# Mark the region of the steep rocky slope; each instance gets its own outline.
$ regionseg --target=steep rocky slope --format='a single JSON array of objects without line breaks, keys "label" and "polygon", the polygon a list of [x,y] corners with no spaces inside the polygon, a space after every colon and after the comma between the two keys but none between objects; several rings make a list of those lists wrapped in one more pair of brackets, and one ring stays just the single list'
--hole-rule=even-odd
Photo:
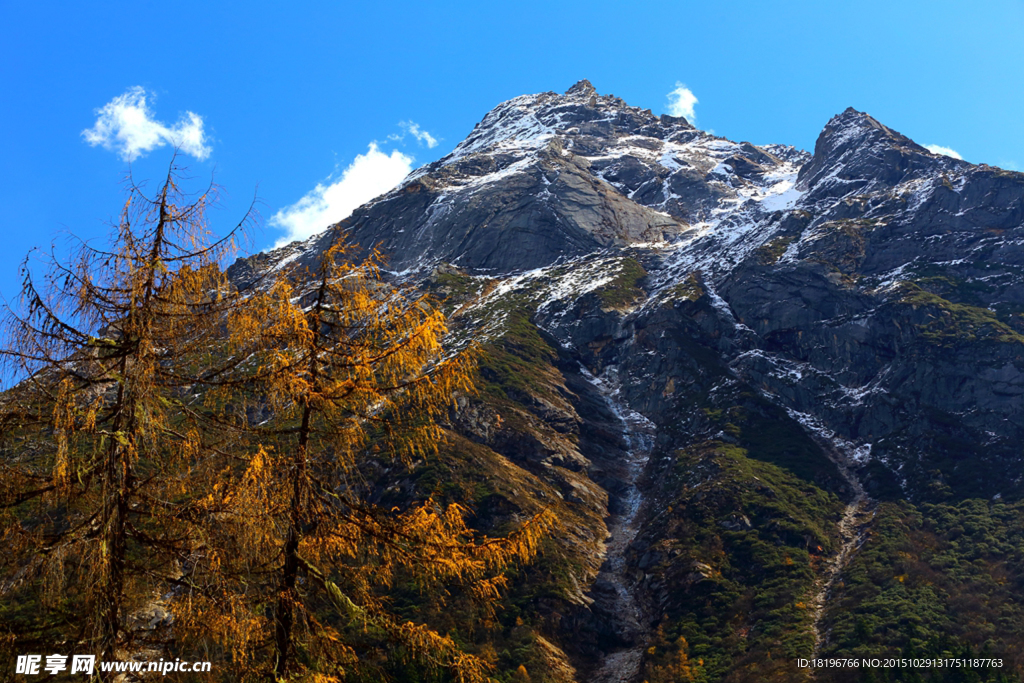
[{"label": "steep rocky slope", "polygon": [[[803,680],[795,658],[856,651],[864,654],[1004,651],[1024,634],[1024,545],[983,540],[1020,519],[1024,422],[1024,175],[935,155],[865,114],[849,108],[826,124],[811,154],[786,146],[736,143],[696,129],[685,121],[629,106],[581,81],[566,92],[517,97],[494,108],[451,154],[411,174],[402,184],[319,236],[237,263],[230,272],[239,284],[286,263],[314,263],[336,230],[386,253],[393,276],[432,291],[454,316],[453,346],[474,338],[483,343],[482,390],[451,417],[455,440],[446,477],[469,493],[483,527],[494,527],[543,506],[555,507],[563,520],[540,567],[519,575],[491,635],[476,634],[476,648],[502,648],[493,658],[504,681],[522,664],[533,681]],[[926,590],[935,608],[908,628],[890,602],[898,592]],[[1006,585],[998,594],[1013,604],[1000,612],[983,607]],[[923,527],[938,540],[923,547],[913,531]],[[426,491],[414,471],[405,492]],[[972,572],[942,572],[959,562],[971,563]],[[853,674],[820,671],[819,680]],[[959,619],[978,628],[949,629]]]}]

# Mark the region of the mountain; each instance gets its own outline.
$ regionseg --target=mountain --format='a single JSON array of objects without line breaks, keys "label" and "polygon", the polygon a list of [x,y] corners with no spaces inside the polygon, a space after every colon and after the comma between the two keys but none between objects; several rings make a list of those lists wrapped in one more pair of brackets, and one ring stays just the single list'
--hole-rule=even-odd
[{"label": "mountain", "polygon": [[[236,263],[228,273],[241,285],[285,263],[314,264],[338,230],[386,255],[391,276],[435,294],[453,317],[452,345],[482,342],[481,391],[451,416],[452,443],[442,464],[381,482],[382,495],[423,495],[442,475],[468,494],[481,528],[496,528],[546,506],[563,520],[540,565],[517,575],[492,635],[476,635],[476,647],[491,647],[503,681],[521,664],[532,681],[806,680],[812,671],[796,666],[799,657],[997,656],[1006,664],[984,674],[1020,676],[1024,663],[1011,645],[1024,637],[1024,450],[1024,175],[937,155],[862,112],[849,108],[826,123],[811,154],[786,145],[738,143],[698,130],[683,118],[654,115],[580,81],[566,92],[519,96],[495,107],[454,150],[318,236]],[[915,680],[915,669],[817,671],[818,680]]]}]

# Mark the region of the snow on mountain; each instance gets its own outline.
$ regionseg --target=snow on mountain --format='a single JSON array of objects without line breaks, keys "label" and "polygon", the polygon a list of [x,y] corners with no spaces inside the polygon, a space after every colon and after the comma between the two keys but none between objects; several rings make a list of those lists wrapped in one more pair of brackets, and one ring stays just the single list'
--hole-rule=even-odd
[{"label": "snow on mountain", "polygon": [[[631,316],[651,316],[680,297],[680,285],[695,277],[731,339],[722,353],[738,375],[753,378],[786,409],[810,415],[857,448],[916,421],[894,415],[883,398],[905,379],[892,368],[892,350],[906,344],[906,325],[892,316],[920,316],[927,307],[968,306],[942,315],[967,317],[1004,338],[1021,332],[1017,309],[1024,298],[1024,176],[935,154],[865,114],[850,108],[830,120],[819,135],[813,155],[782,144],[761,145],[731,141],[696,129],[685,120],[634,107],[581,81],[561,95],[552,92],[516,97],[493,108],[451,154],[414,172],[396,189],[365,205],[337,226],[363,247],[375,245],[388,255],[390,269],[406,278],[422,277],[446,262],[464,273],[498,283],[491,292],[469,308],[484,316],[503,307],[497,302],[525,294],[556,335],[568,344],[579,326],[579,303],[614,281],[627,258],[643,263],[645,300],[637,302]],[[330,232],[250,260],[255,270],[274,264],[314,262]],[[500,315],[485,324],[488,336],[501,333]],[[1021,412],[1006,404],[1000,414],[1007,418]],[[992,431],[987,417],[976,428]],[[869,437],[858,435],[870,423]]]}]

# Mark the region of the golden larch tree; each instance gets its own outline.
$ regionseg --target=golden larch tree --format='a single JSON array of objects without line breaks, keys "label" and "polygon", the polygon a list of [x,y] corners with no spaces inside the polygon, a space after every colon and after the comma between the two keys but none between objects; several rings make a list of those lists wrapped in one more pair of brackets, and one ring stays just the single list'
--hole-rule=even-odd
[{"label": "golden larch tree", "polygon": [[530,561],[550,520],[545,513],[527,520],[509,537],[489,538],[475,533],[465,522],[467,510],[456,504],[443,506],[428,498],[399,510],[373,505],[365,469],[379,464],[409,466],[415,460],[432,456],[446,437],[440,423],[452,407],[456,392],[472,392],[473,350],[452,354],[441,345],[448,328],[444,317],[427,298],[387,283],[380,275],[376,255],[355,263],[338,236],[315,272],[283,272],[279,280],[229,317],[226,352],[248,359],[207,391],[206,402],[251,441],[249,465],[232,471],[209,497],[209,537],[203,560],[193,568],[194,589],[177,602],[177,620],[199,643],[214,627],[221,646],[231,651],[237,675],[282,680],[338,680],[368,664],[352,638],[373,638],[393,643],[392,656],[400,652],[427,666],[447,670],[457,681],[485,681],[487,665],[462,650],[452,638],[390,612],[386,595],[398,575],[414,581],[425,595],[439,595],[451,584],[487,604],[496,603],[505,581],[502,571],[512,563]]},{"label": "golden larch tree", "polygon": [[15,648],[71,643],[75,651],[92,651],[104,659],[128,656],[130,647],[144,647],[132,625],[134,613],[172,585],[177,568],[192,553],[192,500],[207,460],[201,431],[181,408],[213,357],[232,298],[220,265],[247,226],[250,215],[226,238],[214,241],[205,218],[214,188],[191,198],[180,192],[174,164],[154,198],[133,184],[108,249],[81,244],[67,263],[50,256],[41,282],[25,259],[21,300],[5,309],[3,359],[8,387],[0,399],[0,511],[5,552],[0,559],[0,588],[8,638]]}]

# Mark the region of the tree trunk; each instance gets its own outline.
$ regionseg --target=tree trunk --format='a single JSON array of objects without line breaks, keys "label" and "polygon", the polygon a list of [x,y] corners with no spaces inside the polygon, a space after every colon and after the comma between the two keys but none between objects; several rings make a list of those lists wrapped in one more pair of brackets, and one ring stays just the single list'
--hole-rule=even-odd
[{"label": "tree trunk", "polygon": [[[98,597],[99,601],[100,655],[101,660],[115,659],[121,620],[124,585],[124,570],[126,550],[126,521],[132,465],[131,456],[115,437],[111,442],[106,464],[103,495],[103,527],[101,544],[102,582]],[[120,436],[125,412],[126,393],[123,382],[118,389],[117,403],[119,407],[113,426],[114,433]],[[127,368],[127,362],[121,362],[122,374]]]},{"label": "tree trunk", "polygon": [[306,454],[309,438],[311,410],[308,405],[304,408],[293,472],[293,485],[289,531],[283,551],[284,561],[276,613],[275,635],[276,651],[275,677],[279,679],[285,675],[291,646],[293,620],[293,602],[295,598],[295,587],[299,565],[298,550],[302,520],[303,505],[302,492],[306,463]]}]

